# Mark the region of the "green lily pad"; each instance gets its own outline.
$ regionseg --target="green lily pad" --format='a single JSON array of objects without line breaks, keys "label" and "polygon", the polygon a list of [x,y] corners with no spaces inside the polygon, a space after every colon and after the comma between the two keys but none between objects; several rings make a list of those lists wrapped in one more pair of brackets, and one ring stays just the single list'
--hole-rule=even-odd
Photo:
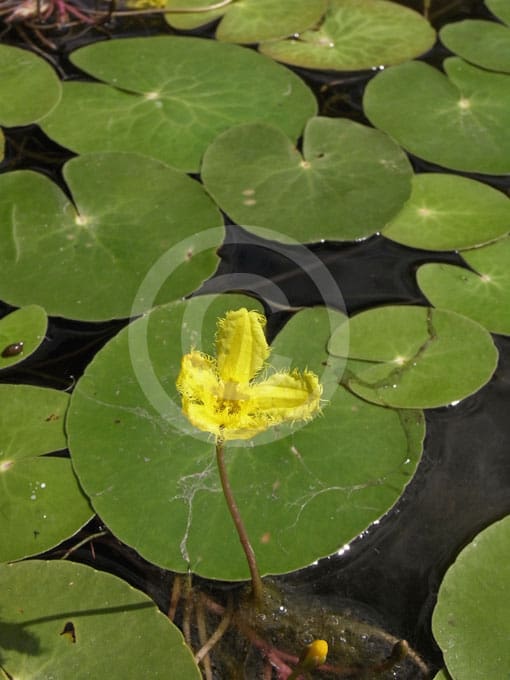
[{"label": "green lily pad", "polygon": [[508,237],[487,246],[463,252],[463,257],[474,271],[451,265],[434,263],[425,264],[418,269],[417,276],[418,284],[432,305],[454,311],[472,319],[494,333],[510,335],[510,238]]},{"label": "green lily pad", "polygon": [[[246,0],[228,5],[222,9],[204,13],[165,14],[166,21],[172,26],[181,29],[191,29],[210,22],[214,18],[224,15],[216,31],[216,38],[223,41],[242,43],[252,43],[281,38],[309,28],[319,20],[327,7],[327,0]],[[171,0],[166,4],[167,8],[178,7],[192,8],[198,6],[208,6],[198,0],[188,0],[184,3],[177,0]]]},{"label": "green lily pad", "polygon": [[483,183],[455,175],[435,173],[426,173],[413,176],[411,197],[398,214],[383,230],[383,236],[411,247],[432,250],[457,250],[471,248],[494,240],[506,234],[510,228],[510,200],[505,194]]},{"label": "green lily pad", "polygon": [[315,117],[308,121],[305,129],[302,155],[279,129],[260,123],[241,125],[222,133],[205,152],[202,168],[202,178],[207,189],[219,205],[237,223],[275,229],[297,240],[310,242],[322,239],[351,240],[374,233],[398,212],[410,194],[412,170],[407,157],[397,145],[383,133],[349,120]]},{"label": "green lily pad", "polygon": [[[138,303],[138,314],[153,306],[156,299],[138,300],[138,289],[148,274],[159,277],[162,281],[157,301],[176,299],[190,292],[215,271],[219,259],[211,249],[219,245],[223,238],[222,219],[218,210],[200,185],[182,173],[153,159],[137,154],[111,153],[84,155],[71,160],[64,166],[64,176],[73,198],[73,203],[50,179],[31,171],[10,172],[0,176],[0,211],[5,216],[0,225],[3,248],[0,253],[0,297],[18,307],[30,303],[42,304],[49,314],[90,321],[130,316],[133,304]],[[174,254],[173,271],[160,257]],[[217,228],[207,232],[208,247],[205,251],[203,233],[211,227]]]},{"label": "green lily pad", "polygon": [[0,566],[0,588],[2,592],[0,662],[5,677],[18,678],[58,679],[123,678],[148,677],[158,679],[172,677],[182,680],[200,680],[201,675],[180,632],[157,608],[150,598],[114,576],[83,565],[69,562],[32,560],[25,562]]},{"label": "green lily pad", "polygon": [[435,32],[428,22],[418,13],[399,4],[382,0],[331,0],[329,10],[323,21],[318,27],[282,41],[266,43],[259,48],[261,52],[279,61],[307,68],[350,71],[363,70],[403,62],[418,56],[429,50],[435,42]]},{"label": "green lily pad", "polygon": [[510,6],[506,0],[485,0],[486,5],[492,13],[502,21],[508,25],[510,25]]},{"label": "green lily pad", "polygon": [[28,50],[0,44],[0,124],[7,126],[21,126],[36,122],[55,107],[61,96],[61,83],[54,70],[47,62]]},{"label": "green lily pad", "polygon": [[0,561],[15,560],[47,550],[76,532],[90,519],[93,513],[77,482],[69,459],[44,455],[67,447],[64,429],[64,416],[70,399],[67,394],[54,390],[22,385],[0,385],[0,476],[2,480],[2,492],[0,520]]},{"label": "green lily pad", "polygon": [[496,22],[470,19],[445,25],[439,32],[440,39],[447,48],[467,61],[487,69],[503,72],[510,73],[510,28]]},{"label": "green lily pad", "polygon": [[279,127],[294,139],[298,137],[306,120],[315,113],[317,106],[312,93],[298,77],[283,67],[249,49],[192,37],[159,36],[147,38],[133,38],[100,42],[72,52],[71,59],[77,66],[105,83],[64,82],[62,102],[40,123],[46,133],[61,144],[79,153],[98,151],[131,151],[144,153],[185,171],[197,172],[204,149],[218,133],[238,123],[256,121],[269,122]]},{"label": "green lily pad", "polygon": [[[214,443],[206,434],[194,429],[181,413],[175,385],[182,355],[191,345],[211,353],[216,320],[226,310],[255,304],[240,296],[203,296],[157,308],[119,333],[94,358],[73,393],[67,424],[74,467],[96,510],[114,533],[151,562],[178,571],[190,570],[208,577],[233,580],[249,578],[247,566],[221,491],[214,458]],[[227,446],[225,456],[233,489],[263,573],[280,573],[296,569],[338,549],[388,510],[411,477],[422,449],[424,426],[421,412],[408,411],[404,413],[371,405],[339,387],[335,391],[328,388],[329,401],[324,403],[322,414],[307,425],[273,429],[252,440]],[[298,313],[277,337],[274,358],[277,366],[321,367],[320,378],[333,370],[317,361],[326,359],[325,346],[332,327],[344,320],[342,314],[328,319],[320,309],[318,322],[312,323],[313,312],[306,312],[305,322],[317,332],[303,335]],[[295,363],[292,355],[299,342],[301,346]]]},{"label": "green lily pad", "polygon": [[448,570],[439,589],[438,601],[433,614],[433,631],[437,641],[443,652],[448,671],[455,680],[486,680],[490,678],[505,678],[510,667],[510,620],[508,616],[507,595],[510,589],[510,517],[506,517],[483,531],[462,551],[455,562]]},{"label": "green lily pad", "polygon": [[24,360],[38,348],[44,339],[47,328],[47,316],[44,309],[36,305],[31,305],[12,312],[0,320],[0,369],[14,365]]},{"label": "green lily pad", "polygon": [[[490,334],[478,324],[458,314],[449,311],[409,306],[386,306],[362,312],[351,318],[349,326],[349,361],[344,379],[346,386],[356,394],[374,403],[399,408],[431,408],[446,405],[464,398],[475,392],[489,380],[496,367],[498,355]],[[334,356],[341,356],[345,349],[346,325],[336,330],[329,343],[329,352]]]},{"label": "green lily pad", "polygon": [[443,669],[440,671],[435,675],[433,680],[452,680],[450,675],[449,675],[445,669]]},{"label": "green lily pad", "polygon": [[497,175],[510,173],[510,77],[504,74],[489,72],[471,65],[456,56],[445,60],[443,64],[446,74],[422,62],[411,62],[392,67],[380,73],[369,82],[365,90],[363,104],[366,115],[373,124],[389,134],[411,153],[428,161],[461,171],[487,173]]}]

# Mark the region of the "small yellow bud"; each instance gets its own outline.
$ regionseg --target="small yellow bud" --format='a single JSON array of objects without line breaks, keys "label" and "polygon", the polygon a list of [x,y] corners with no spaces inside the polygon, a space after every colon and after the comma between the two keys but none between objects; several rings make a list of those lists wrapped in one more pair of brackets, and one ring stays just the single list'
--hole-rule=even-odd
[{"label": "small yellow bud", "polygon": [[296,680],[301,673],[318,667],[325,663],[328,652],[328,643],[324,640],[318,639],[306,646],[301,655],[298,664],[288,678],[288,680]]}]

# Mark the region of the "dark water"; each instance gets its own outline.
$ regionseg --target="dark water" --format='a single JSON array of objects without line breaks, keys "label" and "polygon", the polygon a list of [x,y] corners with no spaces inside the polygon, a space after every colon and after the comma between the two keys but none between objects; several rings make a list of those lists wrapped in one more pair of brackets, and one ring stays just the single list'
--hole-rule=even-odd
[{"label": "dark water", "polygon": [[[424,453],[417,472],[394,509],[351,544],[348,550],[285,578],[285,584],[314,601],[341,606],[345,599],[368,606],[392,633],[406,638],[433,665],[440,666],[441,659],[430,632],[431,615],[441,578],[461,548],[481,529],[510,512],[510,417],[510,338],[494,337],[500,353],[499,367],[489,385],[456,406],[426,411],[427,431]],[[427,304],[414,281],[416,268],[427,261],[463,264],[456,253],[436,253],[406,248],[377,235],[358,243],[315,243],[308,248],[339,284],[344,299],[328,302],[351,313],[387,303]],[[92,357],[126,322],[90,324],[52,318],[43,347],[19,367],[1,373],[0,381],[30,383],[70,390]],[[296,266],[295,246],[278,247],[230,225],[217,278],[205,285],[204,290],[228,289],[229,275],[250,274],[277,284],[294,307],[322,304],[323,298],[314,284],[313,271]],[[94,555],[88,546],[76,552],[74,558],[117,574],[150,594],[163,609],[168,606],[169,574],[147,563],[111,536],[96,540]],[[62,185],[61,166],[72,154],[49,141],[36,125],[7,131],[7,156],[0,171],[31,167],[48,175]],[[323,115],[344,116],[364,122],[360,97],[370,74],[318,74],[299,71],[317,95]],[[488,14],[481,1],[431,3],[437,23]],[[144,34],[167,31],[161,21],[150,20],[144,23],[122,22],[114,32]],[[74,78],[80,75],[70,66],[64,50],[54,56],[61,71]],[[288,312],[270,313],[269,328],[274,334],[288,317]],[[271,295],[260,282],[254,291],[271,311]],[[439,64],[446,51],[438,45],[426,58],[431,63]],[[509,178],[482,178],[507,191]],[[434,171],[435,167],[413,160],[418,171]],[[98,518],[81,534],[86,535],[102,526]],[[5,38],[17,43],[20,39],[10,31]],[[11,310],[7,305],[0,305],[0,316]],[[408,5],[421,10],[421,2],[404,2]],[[94,36],[90,34],[77,40],[78,44]],[[48,556],[60,556],[58,549]]]}]

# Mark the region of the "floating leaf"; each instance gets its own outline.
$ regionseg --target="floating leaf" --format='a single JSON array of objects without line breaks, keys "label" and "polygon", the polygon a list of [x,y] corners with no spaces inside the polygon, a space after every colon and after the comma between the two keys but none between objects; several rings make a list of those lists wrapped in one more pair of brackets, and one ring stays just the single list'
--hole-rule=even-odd
[{"label": "floating leaf", "polygon": [[465,251],[462,256],[474,271],[451,265],[434,263],[425,264],[418,269],[417,276],[418,284],[433,306],[452,310],[472,319],[485,327],[491,332],[510,335],[510,237],[484,247]]},{"label": "floating leaf", "polygon": [[205,152],[202,169],[202,177],[207,189],[223,210],[237,223],[275,229],[300,241],[316,241],[322,239],[349,240],[375,233],[400,209],[410,192],[412,172],[408,159],[399,147],[383,133],[349,120],[317,117],[308,121],[304,134],[302,155],[279,129],[260,123],[241,125],[222,133]]},{"label": "floating leaf", "polygon": [[487,69],[510,73],[510,28],[496,22],[480,20],[470,19],[449,24],[441,29],[439,35],[442,42],[447,48],[467,61]]},{"label": "floating leaf", "polygon": [[424,173],[413,176],[411,197],[398,214],[382,231],[385,237],[412,247],[431,250],[457,250],[469,248],[489,242],[502,236],[510,230],[510,200],[505,194],[485,184],[467,178],[449,174],[433,173]]},{"label": "floating leaf", "polygon": [[[236,580],[249,578],[246,563],[221,491],[214,458],[214,443],[204,434],[193,428],[181,413],[175,385],[182,354],[192,346],[211,352],[217,318],[227,310],[255,304],[240,296],[203,296],[157,308],[122,331],[98,353],[75,388],[67,424],[74,467],[92,503],[114,534],[152,562],[177,571],[191,570],[207,577]],[[370,405],[339,387],[335,392],[328,387],[329,402],[324,404],[323,414],[304,427],[273,429],[242,445],[236,441],[226,448],[225,456],[234,492],[263,573],[279,573],[296,569],[338,549],[388,510],[410,478],[421,451],[424,430],[421,412],[403,413]],[[278,367],[292,364],[294,348],[301,345],[295,364],[321,367],[320,376],[329,376],[331,369],[320,364],[327,358],[324,350],[331,328],[344,321],[343,315],[325,316],[322,310],[306,313],[305,320],[316,332],[303,335],[298,313],[277,338],[274,357]]]},{"label": "floating leaf", "polygon": [[307,118],[316,112],[316,103],[311,92],[298,77],[283,67],[249,49],[191,37],[159,36],[148,38],[134,38],[99,42],[75,51],[70,58],[77,66],[108,84],[84,82],[64,82],[62,102],[41,124],[46,133],[60,143],[80,153],[91,151],[133,151],[146,154],[186,171],[197,172],[204,149],[218,133],[238,123],[256,121],[269,122],[279,127],[294,139],[298,137]]},{"label": "floating leaf", "polygon": [[[431,408],[446,405],[459,400],[475,392],[489,380],[496,366],[498,355],[490,334],[478,324],[462,316],[449,311],[409,306],[386,306],[362,312],[351,318],[349,326],[349,361],[344,381],[347,387],[362,398],[381,405],[402,408]],[[329,343],[329,352],[334,356],[341,356],[345,349],[346,324],[336,330]]]},{"label": "floating leaf", "polygon": [[440,671],[435,675],[433,680],[452,680],[451,678],[444,669]]},{"label": "floating leaf", "polygon": [[54,70],[47,62],[28,50],[0,44],[0,124],[7,126],[16,126],[27,125],[37,121],[49,112],[58,102],[61,96],[61,83]]},{"label": "floating leaf", "polygon": [[199,680],[201,676],[179,631],[158,609],[148,597],[116,577],[80,564],[58,561],[32,561],[0,566],[0,584],[2,603],[0,627],[2,631],[0,654],[2,670],[8,677],[47,680],[51,678],[85,680],[92,678],[126,678],[147,677],[158,679],[173,677],[182,680]]},{"label": "floating leaf", "polygon": [[456,56],[445,60],[443,64],[446,74],[422,62],[411,62],[392,67],[378,74],[366,87],[363,102],[365,112],[372,123],[392,136],[408,151],[428,161],[461,171],[487,173],[497,175],[510,173],[510,77],[504,74],[488,72],[471,65]]},{"label": "floating leaf", "polygon": [[24,360],[37,349],[44,339],[47,327],[47,316],[44,309],[36,305],[31,305],[12,312],[0,320],[0,369],[16,364]]},{"label": "floating leaf", "polygon": [[485,0],[485,3],[492,13],[502,21],[510,26],[510,6],[506,0]]},{"label": "floating leaf", "polygon": [[[223,237],[222,220],[219,212],[200,185],[182,173],[153,159],[136,154],[112,153],[86,155],[72,159],[64,166],[64,176],[73,198],[73,204],[59,187],[42,175],[29,171],[10,172],[0,176],[0,209],[6,217],[0,225],[4,247],[0,253],[0,296],[11,304],[19,306],[35,302],[44,306],[49,314],[84,320],[98,320],[130,316],[134,304],[138,302],[138,314],[156,303],[155,297],[138,300],[140,286],[149,272],[162,283],[155,291],[159,301],[176,299],[190,292],[215,270],[219,258],[210,250],[221,243]],[[204,229],[217,227],[207,235],[209,246],[204,250]]]},{"label": "floating leaf", "polygon": [[[164,16],[170,25],[180,29],[187,29],[194,28],[209,22],[214,18],[223,14],[223,18],[216,31],[217,39],[228,42],[247,43],[253,43],[280,38],[305,30],[319,21],[327,6],[327,0],[245,0],[240,3],[233,3],[222,9],[204,13],[168,14]],[[200,0],[188,0],[184,3],[174,0],[170,0],[167,4],[167,8],[201,6]]]},{"label": "floating leaf", "polygon": [[462,551],[455,562],[448,570],[439,589],[438,601],[433,614],[433,631],[437,641],[443,652],[448,671],[455,680],[486,680],[490,678],[505,678],[510,667],[510,624],[507,595],[510,588],[510,517],[506,517],[483,531]]},{"label": "floating leaf", "polygon": [[54,390],[22,385],[0,385],[0,476],[2,480],[2,511],[0,515],[0,561],[14,560],[45,551],[72,535],[92,517],[92,511],[74,476],[69,459],[44,455],[65,448],[64,417],[69,398],[67,394]]},{"label": "floating leaf", "polygon": [[399,63],[413,58],[429,50],[435,42],[435,33],[431,26],[420,14],[399,4],[382,0],[331,0],[329,10],[323,22],[316,29],[305,31],[298,35],[283,41],[266,43],[259,50],[277,60],[287,63],[308,68],[351,71],[369,69],[381,66]]}]

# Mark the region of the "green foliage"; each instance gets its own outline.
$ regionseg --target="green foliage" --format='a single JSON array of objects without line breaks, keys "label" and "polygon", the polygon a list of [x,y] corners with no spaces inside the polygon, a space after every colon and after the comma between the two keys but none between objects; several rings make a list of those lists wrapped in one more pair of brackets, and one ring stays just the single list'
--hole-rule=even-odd
[{"label": "green foliage", "polygon": [[510,620],[508,616],[507,596],[510,586],[510,562],[508,558],[510,550],[510,517],[506,517],[483,531],[462,551],[444,577],[438,595],[438,600],[433,616],[433,632],[443,652],[447,669],[455,680],[481,680],[505,678],[510,667],[510,650],[508,643],[510,636]]},{"label": "green foliage", "polygon": [[423,173],[414,176],[411,196],[397,216],[386,225],[383,231],[384,236],[398,242],[412,247],[438,251],[463,250],[487,243],[505,235],[510,228],[510,199],[503,193],[486,184],[467,178],[455,175],[438,173]]},{"label": "green foliage", "polygon": [[[91,363],[73,393],[67,426],[75,471],[98,513],[117,536],[152,562],[177,571],[191,570],[207,577],[236,580],[249,576],[242,552],[222,495],[214,462],[213,445],[208,436],[192,428],[181,412],[175,385],[181,357],[192,345],[211,354],[216,319],[227,309],[253,305],[247,299],[234,296],[204,297],[161,307],[133,323],[103,348]],[[329,391],[322,415],[300,429],[285,427],[227,447],[226,458],[232,487],[263,573],[280,573],[296,569],[338,549],[389,509],[409,479],[420,455],[424,430],[421,412],[402,413],[373,406],[340,389]],[[303,323],[293,323],[281,331],[274,346],[278,369],[284,366],[286,356],[297,362],[311,358],[319,365],[326,359],[325,348],[332,326],[345,323],[343,315],[328,316],[322,309],[306,311],[304,323],[316,331],[303,337]],[[202,329],[202,346],[196,334],[197,327]],[[332,370],[322,367],[320,374]]]},{"label": "green foliage", "polygon": [[42,552],[54,546],[80,529],[92,517],[92,511],[74,476],[69,459],[45,455],[66,448],[66,439],[64,431],[64,418],[69,399],[67,394],[54,390],[22,385],[0,385],[0,472],[2,484],[2,511],[0,515],[0,561],[14,560]]},{"label": "green foliage", "polygon": [[464,59],[480,67],[500,72],[510,73],[510,27],[498,23],[480,20],[465,20],[460,22],[447,25],[440,32],[440,39],[446,47]]},{"label": "green foliage", "polygon": [[28,677],[48,680],[52,678],[86,680],[93,678],[127,678],[148,677],[162,680],[170,676],[180,680],[200,680],[201,675],[180,633],[157,608],[150,598],[113,576],[83,565],[60,561],[47,562],[34,560],[15,564],[0,565],[0,590],[2,594],[0,656],[2,672],[7,671],[11,677]]},{"label": "green foliage", "polygon": [[[409,306],[384,306],[360,313],[351,318],[348,330],[348,362],[343,382],[357,395],[377,404],[399,408],[431,408],[446,405],[472,394],[489,380],[495,369],[498,355],[490,334],[478,324],[462,316],[449,311]],[[347,329],[345,325],[339,327],[332,336],[328,348],[332,356],[344,356]]]},{"label": "green foliage", "polygon": [[[166,19],[171,26],[180,29],[192,29],[207,23],[219,16],[223,16],[216,31],[216,38],[221,41],[243,43],[253,43],[282,38],[302,31],[311,27],[319,21],[327,6],[327,0],[245,0],[241,3],[234,2],[221,9],[208,12],[179,14],[167,14]],[[202,3],[198,0],[169,0],[166,6],[170,9],[176,7],[180,8],[207,7],[207,2]]]},{"label": "green foliage", "polygon": [[477,249],[462,251],[463,258],[471,269],[466,269],[451,265],[430,263],[421,266],[417,273],[418,284],[429,300],[434,306],[452,310],[472,319],[483,325],[491,332],[510,335],[510,308],[509,304],[510,294],[510,238],[506,237],[492,244]]},{"label": "green foliage", "polygon": [[431,48],[435,40],[435,31],[421,15],[399,4],[382,0],[330,0],[329,9],[324,19],[317,27],[279,42],[268,42],[260,45],[260,51],[276,60],[294,65],[308,68],[351,71],[368,69],[402,62],[418,56]]},{"label": "green foliage", "polygon": [[29,356],[37,349],[44,339],[47,327],[47,316],[44,309],[36,305],[31,305],[12,312],[0,320],[0,370],[21,362]]},{"label": "green foliage", "polygon": [[316,104],[312,94],[297,76],[268,59],[242,47],[201,39],[170,36],[159,36],[148,38],[134,38],[96,43],[72,52],[71,59],[80,68],[103,82],[64,82],[61,103],[40,123],[47,134],[63,145],[79,153],[108,150],[144,153],[187,172],[197,172],[203,152],[217,134],[237,123],[260,121],[276,125],[294,140],[298,137],[306,120],[316,112]]},{"label": "green foliage", "polygon": [[8,126],[25,125],[39,120],[56,106],[61,96],[62,87],[59,79],[53,69],[47,62],[28,50],[0,44],[0,125]]},{"label": "green foliage", "polygon": [[[0,252],[0,296],[12,305],[41,304],[49,314],[84,320],[96,320],[129,317],[135,304],[139,313],[152,306],[156,299],[139,299],[138,290],[153,265],[157,271],[159,258],[176,248],[172,272],[165,269],[159,301],[176,299],[190,292],[214,271],[218,261],[211,248],[220,244],[223,237],[222,220],[219,212],[201,186],[182,173],[153,159],[135,154],[109,152],[83,155],[69,161],[64,168],[64,176],[73,199],[74,205],[59,187],[44,176],[31,171],[17,171],[0,175],[0,214],[5,215],[0,225],[0,237],[6,246]],[[203,252],[200,229],[216,227],[210,247]],[[140,177],[144,178],[140,192]]]},{"label": "green foliage", "polygon": [[206,188],[221,207],[237,223],[275,229],[299,241],[338,240],[351,240],[377,232],[399,210],[410,193],[412,170],[407,157],[397,145],[383,133],[345,119],[316,117],[309,120],[304,131],[302,155],[279,129],[259,123],[234,127],[223,133],[210,145],[204,156],[202,174]]},{"label": "green foliage", "polygon": [[443,62],[445,74],[423,62],[410,62],[392,67],[378,74],[366,87],[363,101],[364,111],[372,123],[389,134],[410,152],[426,160],[454,170],[494,174],[506,174],[510,172],[510,77],[505,74],[489,72],[471,65],[457,57],[450,57]]}]

